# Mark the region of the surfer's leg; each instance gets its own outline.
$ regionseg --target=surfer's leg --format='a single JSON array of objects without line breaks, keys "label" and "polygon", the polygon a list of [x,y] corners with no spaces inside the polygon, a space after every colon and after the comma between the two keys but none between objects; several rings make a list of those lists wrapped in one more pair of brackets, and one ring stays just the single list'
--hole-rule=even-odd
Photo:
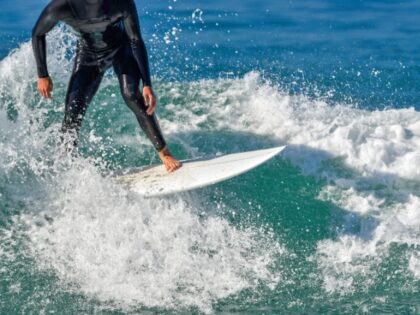
[{"label": "surfer's leg", "polygon": [[64,136],[64,140],[68,146],[76,146],[78,136],[82,123],[83,118],[86,112],[88,105],[97,91],[104,73],[98,66],[87,66],[79,65],[76,60],[76,64],[72,73],[68,87],[65,103],[65,114],[63,122],[62,129]]},{"label": "surfer's leg", "polygon": [[148,115],[146,112],[147,108],[142,95],[139,90],[140,86],[141,75],[136,61],[132,55],[130,47],[126,49],[123,48],[119,54],[115,57],[114,64],[114,69],[118,77],[123,98],[126,103],[136,116],[140,126],[159,153],[159,156],[169,172],[178,169],[182,164],[174,158],[167,147],[155,115]]},{"label": "surfer's leg", "polygon": [[156,150],[161,151],[166,145],[164,138],[162,134],[155,115],[149,115],[146,113],[147,107],[139,90],[140,80],[140,73],[134,59],[133,58],[134,63],[127,61],[118,62],[114,67],[118,77],[120,85],[121,93],[125,102],[135,115],[141,127],[156,149]]}]

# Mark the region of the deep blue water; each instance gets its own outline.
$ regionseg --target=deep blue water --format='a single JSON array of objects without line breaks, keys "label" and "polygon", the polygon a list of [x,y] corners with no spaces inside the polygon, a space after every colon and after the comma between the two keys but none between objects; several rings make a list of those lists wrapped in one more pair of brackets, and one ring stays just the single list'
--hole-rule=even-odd
[{"label": "deep blue water", "polygon": [[117,82],[110,71],[89,108],[81,133],[80,158],[70,159],[55,145],[63,114],[64,98],[74,55],[74,37],[61,25],[47,37],[49,67],[55,88],[52,102],[41,101],[36,91],[35,66],[29,42],[32,27],[47,1],[0,0],[0,229],[0,314],[54,313],[101,314],[414,314],[420,314],[420,95],[420,1],[268,0],[194,1],[188,0],[136,1],[148,50],[158,103],[157,114],[168,143],[178,157],[185,158],[287,145],[284,153],[256,170],[215,186],[165,198],[146,200],[114,184],[107,175],[114,170],[157,163],[156,155],[121,98]]}]

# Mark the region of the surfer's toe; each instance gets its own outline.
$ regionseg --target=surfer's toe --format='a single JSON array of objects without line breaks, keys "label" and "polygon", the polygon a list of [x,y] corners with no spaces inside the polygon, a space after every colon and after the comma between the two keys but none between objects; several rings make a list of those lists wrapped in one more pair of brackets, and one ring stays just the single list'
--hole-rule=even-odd
[{"label": "surfer's toe", "polygon": [[164,164],[167,171],[169,172],[173,172],[181,167],[182,163],[177,160],[173,157],[168,148],[165,148],[159,152],[159,156]]},{"label": "surfer's toe", "polygon": [[181,167],[181,163],[173,158],[170,158],[170,160],[167,164],[165,163],[166,168],[168,172],[173,172]]}]

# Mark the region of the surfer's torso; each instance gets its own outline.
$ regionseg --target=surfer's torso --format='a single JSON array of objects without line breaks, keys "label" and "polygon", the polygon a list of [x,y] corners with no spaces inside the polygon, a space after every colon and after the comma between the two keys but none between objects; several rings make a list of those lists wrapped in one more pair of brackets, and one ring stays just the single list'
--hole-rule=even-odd
[{"label": "surfer's torso", "polygon": [[54,0],[57,4],[56,10],[56,14],[60,15],[60,20],[72,28],[74,32],[78,37],[80,46],[88,52],[99,53],[107,50],[111,50],[120,45],[123,38],[124,32],[122,23],[122,19],[127,11],[127,1],[121,0]]},{"label": "surfer's torso", "polygon": [[136,8],[133,0],[52,0],[42,13],[33,30],[33,43],[35,56],[37,63],[39,76],[44,77],[48,75],[46,64],[45,49],[45,35],[59,20],[69,25],[78,38],[78,54],[77,63],[89,65],[97,65],[105,67],[109,65],[121,46],[125,43],[130,42],[135,57],[142,73],[142,77],[146,84],[150,86],[150,79],[147,56],[143,41],[141,37],[139,23]]}]

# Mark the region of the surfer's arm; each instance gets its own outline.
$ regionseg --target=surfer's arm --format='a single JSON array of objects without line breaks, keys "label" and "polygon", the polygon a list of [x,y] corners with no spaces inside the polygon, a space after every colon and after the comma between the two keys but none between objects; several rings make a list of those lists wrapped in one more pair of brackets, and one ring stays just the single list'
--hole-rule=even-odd
[{"label": "surfer's arm", "polygon": [[46,35],[58,22],[66,9],[67,3],[65,0],[53,0],[48,4],[42,12],[35,25],[32,31],[32,42],[33,50],[37,66],[38,78],[45,78],[49,76],[47,68],[46,51]]},{"label": "surfer's arm", "polygon": [[151,87],[151,80],[149,67],[148,58],[146,47],[143,39],[141,35],[140,26],[137,10],[135,4],[133,0],[126,1],[126,6],[124,14],[124,26],[130,42],[134,57],[139,67],[140,72],[142,77],[143,86],[147,87]]}]

